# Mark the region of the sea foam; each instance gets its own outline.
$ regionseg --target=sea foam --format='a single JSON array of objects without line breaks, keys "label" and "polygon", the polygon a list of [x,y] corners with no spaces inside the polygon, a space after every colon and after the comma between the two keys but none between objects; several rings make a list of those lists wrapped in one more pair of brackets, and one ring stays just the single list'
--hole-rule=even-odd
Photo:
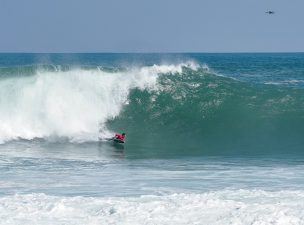
[{"label": "sea foam", "polygon": [[0,224],[12,225],[15,224],[74,224],[154,224],[216,224],[220,225],[233,224],[253,224],[257,225],[278,224],[304,224],[304,191],[287,191],[267,192],[260,190],[233,190],[227,191],[210,192],[198,194],[176,194],[164,196],[150,196],[115,198],[77,197],[59,197],[49,196],[42,194],[20,195],[8,196],[0,198]]}]

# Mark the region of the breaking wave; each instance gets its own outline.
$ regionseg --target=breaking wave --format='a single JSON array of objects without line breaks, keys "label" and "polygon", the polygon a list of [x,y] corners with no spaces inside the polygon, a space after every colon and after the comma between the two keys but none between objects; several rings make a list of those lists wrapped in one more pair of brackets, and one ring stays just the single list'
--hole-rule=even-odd
[{"label": "breaking wave", "polygon": [[[276,85],[254,84],[216,75],[207,65],[199,65],[192,61],[178,64],[164,64],[127,68],[114,68],[92,67],[73,68],[48,65],[42,66],[27,66],[15,68],[1,68],[0,85],[0,143],[22,139],[30,140],[38,138],[51,141],[61,141],[78,142],[97,141],[99,137],[110,137],[114,131],[125,131],[128,135],[128,144],[138,150],[144,148],[152,155],[173,153],[171,154],[230,152],[273,151],[300,151],[304,143],[302,136],[304,129],[304,90]],[[149,137],[143,140],[142,136]]]}]

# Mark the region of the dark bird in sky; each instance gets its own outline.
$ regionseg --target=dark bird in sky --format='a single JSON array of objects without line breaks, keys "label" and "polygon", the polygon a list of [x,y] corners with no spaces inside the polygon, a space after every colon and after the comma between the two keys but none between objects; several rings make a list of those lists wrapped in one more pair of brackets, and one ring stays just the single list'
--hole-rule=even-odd
[{"label": "dark bird in sky", "polygon": [[267,11],[264,13],[271,14],[275,14],[275,12],[273,11]]}]

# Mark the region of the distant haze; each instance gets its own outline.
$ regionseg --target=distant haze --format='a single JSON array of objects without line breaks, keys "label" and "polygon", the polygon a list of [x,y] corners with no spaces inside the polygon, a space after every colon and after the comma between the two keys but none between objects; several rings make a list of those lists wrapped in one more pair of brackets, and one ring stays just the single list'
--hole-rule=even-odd
[{"label": "distant haze", "polygon": [[[304,0],[254,0],[149,0],[40,0],[0,0],[0,52],[304,52],[304,12]],[[265,14],[269,10],[276,11],[273,15]]]}]

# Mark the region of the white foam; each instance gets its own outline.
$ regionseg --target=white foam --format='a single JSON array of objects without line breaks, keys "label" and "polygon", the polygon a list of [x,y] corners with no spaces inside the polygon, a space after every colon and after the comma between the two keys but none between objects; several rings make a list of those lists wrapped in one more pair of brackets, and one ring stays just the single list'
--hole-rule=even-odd
[{"label": "white foam", "polygon": [[0,224],[10,225],[11,224],[50,224],[54,225],[59,224],[71,224],[75,225],[80,224],[130,224],[134,225],[139,224],[213,224],[217,225],[236,224],[253,224],[257,225],[276,224],[304,224],[304,191],[289,191],[267,192],[259,190],[238,190],[236,191],[226,191],[210,192],[198,194],[176,194],[164,196],[150,196],[117,198],[113,197],[109,198],[85,197],[53,197],[42,194],[20,195],[0,197]]},{"label": "white foam", "polygon": [[38,72],[33,76],[19,76],[0,80],[0,143],[11,140],[20,138],[24,139],[43,138],[47,138],[53,140],[64,137],[74,142],[91,141],[97,140],[99,136],[110,136],[112,132],[106,129],[105,122],[118,116],[124,106],[128,104],[128,96],[131,90],[137,88],[151,90],[156,90],[158,76],[163,73],[178,73],[182,72],[183,67],[197,68],[198,66],[194,63],[189,62],[175,65],[156,65],[148,67],[133,68],[124,71],[112,72],[107,72],[99,69],[93,70],[88,70],[76,69],[68,71],[63,71],[47,72],[48,71]]},{"label": "white foam", "polygon": [[[183,72],[183,68],[189,68],[192,70],[198,70],[200,67],[200,65],[194,62],[190,61],[189,61],[185,63],[176,64],[172,64],[156,65],[145,67],[140,68],[141,73],[150,73],[165,74],[170,73],[174,74],[177,73],[181,73]],[[207,70],[207,65],[205,65],[201,67],[204,69]]]},{"label": "white foam", "polygon": [[291,85],[304,83],[304,80],[297,80],[293,79],[291,80],[275,81],[264,82],[266,83],[264,84],[275,85],[286,85],[291,84]]}]

